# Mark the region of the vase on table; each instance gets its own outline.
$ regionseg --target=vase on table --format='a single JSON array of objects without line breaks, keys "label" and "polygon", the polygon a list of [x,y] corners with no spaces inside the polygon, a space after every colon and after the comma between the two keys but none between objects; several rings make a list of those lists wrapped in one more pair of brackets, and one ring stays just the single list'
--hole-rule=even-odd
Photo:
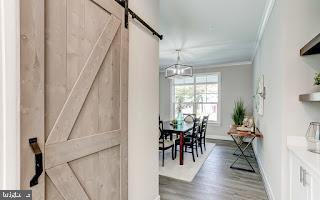
[{"label": "vase on table", "polygon": [[182,124],[184,119],[183,120],[183,116],[182,112],[179,112],[177,118],[177,124],[180,125]]}]

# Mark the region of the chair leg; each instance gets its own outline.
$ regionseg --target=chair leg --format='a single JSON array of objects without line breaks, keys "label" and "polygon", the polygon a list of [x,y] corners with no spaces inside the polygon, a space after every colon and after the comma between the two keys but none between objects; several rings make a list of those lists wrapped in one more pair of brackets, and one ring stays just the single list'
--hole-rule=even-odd
[{"label": "chair leg", "polygon": [[201,153],[202,155],[203,153],[202,144],[201,137],[199,141],[199,142]]},{"label": "chair leg", "polygon": [[193,162],[195,162],[194,149],[192,146],[192,152]]},{"label": "chair leg", "polygon": [[165,157],[164,153],[165,151],[163,149],[162,154],[162,165],[164,168],[164,155]]},{"label": "chair leg", "polygon": [[196,141],[195,144],[196,150],[196,154],[198,158],[198,141]]},{"label": "chair leg", "polygon": [[177,145],[175,145],[175,159],[177,155]]},{"label": "chair leg", "polygon": [[174,146],[172,146],[172,160],[176,159],[175,158],[174,151]]}]

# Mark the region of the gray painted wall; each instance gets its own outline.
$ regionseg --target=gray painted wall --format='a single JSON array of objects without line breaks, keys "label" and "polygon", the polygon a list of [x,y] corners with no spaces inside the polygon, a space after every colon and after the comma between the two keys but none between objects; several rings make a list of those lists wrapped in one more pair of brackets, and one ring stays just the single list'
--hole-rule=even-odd
[{"label": "gray painted wall", "polygon": [[[207,131],[207,137],[213,138],[224,139],[230,139],[226,134],[231,124],[233,124],[231,117],[235,100],[239,98],[243,99],[246,107],[249,114],[252,114],[253,100],[253,87],[252,82],[253,74],[252,65],[246,65],[226,66],[222,67],[208,66],[203,67],[200,69],[195,68],[194,73],[200,73],[221,72],[221,121],[220,125],[210,124]],[[164,78],[164,74],[160,72],[160,111],[161,119],[165,120],[170,119],[170,87],[169,80]]]},{"label": "gray painted wall", "polygon": [[320,55],[316,55],[303,57],[299,56],[299,52],[300,48],[315,36],[320,33],[319,18],[320,20],[320,0],[282,0],[276,1],[256,56],[254,60],[254,80],[263,74],[265,78],[266,93],[265,108],[265,112],[263,116],[255,115],[260,129],[264,136],[262,140],[257,140],[255,147],[258,159],[261,165],[261,171],[265,175],[267,188],[269,188],[271,199],[282,200],[288,199],[288,154],[286,144],[287,136],[304,136],[311,121],[320,121],[320,103],[305,103],[299,102],[298,95],[314,91],[313,80],[315,73],[320,71]]},{"label": "gray painted wall", "polygon": [[159,112],[160,110],[160,116],[162,120],[166,121],[170,120],[170,97],[171,99],[170,90],[170,85],[171,79],[166,79],[164,73],[160,73],[160,84],[159,82],[160,90],[160,97],[159,95],[160,101],[159,100],[160,104]]}]

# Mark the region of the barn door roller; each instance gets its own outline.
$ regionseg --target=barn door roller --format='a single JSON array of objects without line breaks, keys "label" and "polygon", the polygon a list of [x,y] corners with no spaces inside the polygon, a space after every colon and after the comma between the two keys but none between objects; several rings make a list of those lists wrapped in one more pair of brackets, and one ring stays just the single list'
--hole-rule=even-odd
[{"label": "barn door roller", "polygon": [[123,7],[125,8],[125,27],[128,28],[129,13],[132,17],[132,18],[137,20],[144,26],[151,31],[153,35],[155,35],[161,40],[163,39],[163,35],[161,35],[157,32],[150,26],[141,18],[134,12],[128,7],[128,0],[114,0],[117,2]]}]

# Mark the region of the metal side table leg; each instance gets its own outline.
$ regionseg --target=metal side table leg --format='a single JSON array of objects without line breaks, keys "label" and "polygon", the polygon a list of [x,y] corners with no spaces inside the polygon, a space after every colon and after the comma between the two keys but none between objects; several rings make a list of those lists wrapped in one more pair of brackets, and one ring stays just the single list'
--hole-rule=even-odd
[{"label": "metal side table leg", "polygon": [[[236,140],[234,136],[231,135],[231,136],[237,147],[241,153],[242,154],[239,154],[236,160],[231,164],[230,168],[239,170],[251,172],[255,172],[255,171],[253,167],[249,161],[244,153],[244,152],[250,145],[251,144],[255,137],[252,138],[249,143],[244,149],[244,151],[241,147]],[[243,156],[246,161],[249,165],[251,169],[247,169],[238,167],[235,167],[234,164]]]}]

